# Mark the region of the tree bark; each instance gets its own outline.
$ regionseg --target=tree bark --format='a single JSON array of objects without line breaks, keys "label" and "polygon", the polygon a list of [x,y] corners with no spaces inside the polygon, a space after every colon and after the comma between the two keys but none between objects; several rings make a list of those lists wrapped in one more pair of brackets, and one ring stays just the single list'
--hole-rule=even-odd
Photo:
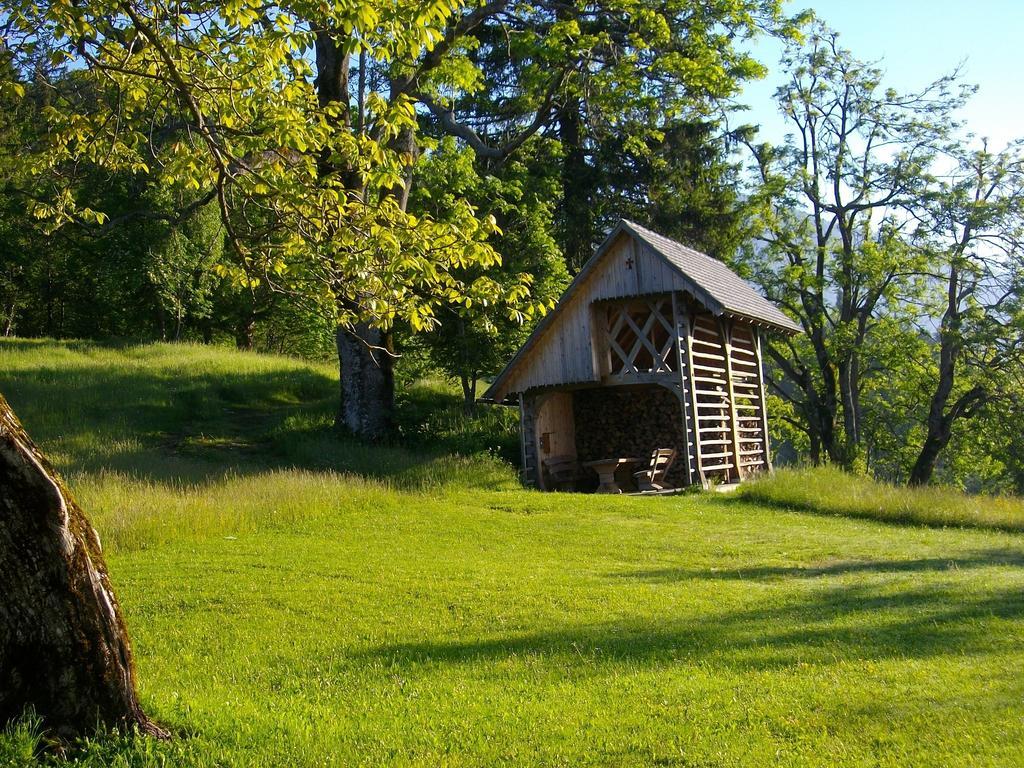
[{"label": "tree bark", "polygon": [[856,467],[861,448],[860,429],[860,414],[858,373],[861,365],[854,352],[839,361],[839,384],[842,407],[844,440],[841,455],[842,468],[849,471]]},{"label": "tree bark", "polygon": [[934,429],[929,422],[929,430],[909,477],[909,486],[920,486],[927,485],[931,481],[939,456],[949,441],[951,434],[948,430]]},{"label": "tree bark", "polygon": [[957,366],[962,350],[961,332],[962,320],[960,305],[962,285],[960,271],[955,263],[950,265],[946,295],[947,305],[940,325],[938,378],[929,403],[929,411],[926,423],[926,436],[909,478],[909,484],[915,486],[928,484],[931,480],[939,456],[951,440],[953,424],[960,418],[970,418],[985,401],[987,394],[983,387],[977,385],[962,395],[950,406],[956,381]]},{"label": "tree bark", "polygon": [[336,424],[362,438],[374,441],[383,439],[391,433],[393,426],[394,385],[392,340],[389,334],[361,322],[351,329],[339,327],[335,333],[340,366],[341,404]]},{"label": "tree bark", "polygon": [[167,737],[167,733],[144,714],[137,698],[133,661],[125,626],[111,586],[97,535],[53,469],[26,434],[4,397],[0,396],[0,582],[0,721],[8,722],[31,707],[60,738],[91,733],[98,725],[135,728],[152,736]]},{"label": "tree bark", "polygon": [[256,319],[255,315],[250,315],[240,319],[236,325],[235,340],[237,349],[247,351],[252,351],[255,346],[255,333]]},{"label": "tree bark", "polygon": [[571,274],[576,274],[591,255],[594,236],[594,216],[592,202],[595,174],[587,163],[583,132],[582,101],[578,98],[570,99],[558,110],[557,117],[559,138],[564,148],[564,157],[561,171],[562,177],[563,196],[561,201],[563,225],[563,254]]},{"label": "tree bark", "polygon": [[463,408],[465,415],[470,416],[474,415],[476,411],[476,399],[477,375],[463,372],[459,375],[464,398]]}]

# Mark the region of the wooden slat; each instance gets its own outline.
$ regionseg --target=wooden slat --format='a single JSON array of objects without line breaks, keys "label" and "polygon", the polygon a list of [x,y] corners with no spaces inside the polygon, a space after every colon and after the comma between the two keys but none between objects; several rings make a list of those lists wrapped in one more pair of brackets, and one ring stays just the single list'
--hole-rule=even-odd
[{"label": "wooden slat", "polygon": [[[688,322],[681,314],[676,292],[671,293],[671,306],[674,330],[677,367],[680,379],[680,396],[685,438],[690,442],[691,430],[687,407],[684,377],[689,376],[684,358],[683,343],[685,338],[689,336]],[[692,444],[688,444],[686,454],[687,485],[693,485],[693,465]],[[698,436],[693,433],[693,444],[698,443]]]},{"label": "wooden slat", "polygon": [[[755,348],[758,368],[757,369],[758,380],[761,385],[760,396],[760,403],[765,404],[765,395],[763,383],[762,335],[759,328],[755,333],[754,338]],[[768,430],[767,415],[767,411],[765,407],[761,411],[761,424],[766,447],[765,460],[766,468],[770,473],[772,470],[770,448],[770,438]]]},{"label": "wooden slat", "polygon": [[733,451],[724,451],[726,452],[708,453],[703,453],[705,459],[713,459],[720,458],[733,457]]},{"label": "wooden slat", "polygon": [[695,363],[689,367],[696,371],[709,371],[714,374],[719,374],[723,373],[722,369],[711,366],[701,366]]},{"label": "wooden slat", "polygon": [[[727,381],[724,377],[722,378],[703,376],[693,375],[692,377],[695,381],[702,382],[719,383],[723,385],[727,384]],[[724,395],[724,389],[723,392]]]},{"label": "wooden slat", "polygon": [[692,342],[698,344],[718,349],[722,348],[720,342],[716,341],[711,341],[694,338]]},{"label": "wooden slat", "polygon": [[[708,483],[705,474],[699,434],[700,417],[698,411],[696,387],[692,374],[688,372],[689,384],[694,417],[694,447],[698,477],[703,488],[707,488]],[[693,344],[694,340],[692,327],[687,313],[680,316],[686,323],[686,345],[687,363],[692,364],[694,357]]]},{"label": "wooden slat", "polygon": [[722,355],[720,355],[702,352],[694,352],[693,355],[694,358],[698,358],[711,360],[715,360],[724,362],[726,358]]}]

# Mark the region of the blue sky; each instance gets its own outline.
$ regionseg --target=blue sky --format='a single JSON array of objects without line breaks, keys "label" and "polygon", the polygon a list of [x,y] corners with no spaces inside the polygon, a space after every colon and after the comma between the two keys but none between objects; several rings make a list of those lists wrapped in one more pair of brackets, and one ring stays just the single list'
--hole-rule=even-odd
[{"label": "blue sky", "polygon": [[[963,63],[964,80],[980,87],[963,113],[968,129],[978,136],[991,138],[990,146],[997,149],[1012,139],[1024,136],[1024,67],[1021,62],[1024,41],[1024,0],[790,0],[790,11],[810,7],[830,26],[840,32],[841,43],[860,59],[878,61],[886,73],[885,84],[904,91],[919,88]],[[777,115],[770,96],[782,80],[778,72],[779,46],[772,42],[758,43],[753,52],[771,71],[766,81],[746,85],[740,100],[751,108],[740,121],[761,124],[763,138],[778,143],[786,131],[783,119]]]}]

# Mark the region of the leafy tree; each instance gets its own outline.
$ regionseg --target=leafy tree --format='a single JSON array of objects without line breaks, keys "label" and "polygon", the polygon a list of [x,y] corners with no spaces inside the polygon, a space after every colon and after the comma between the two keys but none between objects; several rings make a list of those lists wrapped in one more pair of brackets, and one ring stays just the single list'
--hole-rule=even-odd
[{"label": "leafy tree", "polygon": [[[631,175],[630,164],[639,158],[643,164],[663,144],[672,154],[686,131],[678,126],[707,124],[710,110],[736,94],[742,82],[765,72],[738,43],[762,32],[790,35],[796,27],[781,16],[781,3],[770,0],[696,2],[689,0],[662,3],[592,0],[585,2],[548,2],[502,7],[486,17],[451,52],[450,67],[466,74],[461,89],[432,89],[421,94],[437,129],[454,135],[475,151],[484,164],[501,164],[536,129],[559,144],[560,201],[555,215],[559,241],[572,272],[587,259],[604,226],[617,178]],[[708,143],[698,129],[685,138],[698,139],[689,156],[695,158]]]},{"label": "leafy tree", "polygon": [[[224,262],[225,232],[216,206],[211,202],[193,211],[184,221],[174,224],[159,222],[151,227],[148,274],[153,284],[160,306],[161,337],[181,340],[187,322],[201,322],[211,317],[216,290],[223,279],[218,273]],[[167,327],[165,317],[169,317],[174,325],[171,329]],[[156,209],[169,206],[154,205]]]},{"label": "leafy tree", "polygon": [[[104,214],[77,198],[72,173],[84,163],[154,176],[178,198],[190,192],[195,206],[216,202],[241,285],[259,281],[328,306],[339,324],[338,347],[343,383],[342,423],[368,437],[386,432],[391,401],[389,329],[398,321],[416,331],[433,326],[436,307],[455,300],[496,302],[499,284],[489,278],[465,286],[452,276],[469,265],[494,266],[494,251],[483,242],[491,228],[466,205],[444,224],[406,212],[422,121],[434,131],[456,136],[480,157],[499,164],[552,121],[631,126],[630,131],[646,131],[646,116],[661,105],[669,114],[696,92],[728,93],[757,67],[733,42],[777,21],[779,0],[682,1],[662,7],[608,0],[598,3],[520,5],[498,0],[459,6],[444,2],[270,5],[250,0],[177,4],[91,0],[85,3],[9,0],[6,8],[30,46],[41,29],[54,39],[54,60],[63,65],[66,84],[47,113],[52,137],[34,168],[50,176],[35,212],[55,226],[68,221],[100,222]],[[163,212],[174,221],[189,211]]]},{"label": "leafy tree", "polygon": [[941,295],[934,332],[937,363],[931,383],[924,439],[910,475],[911,484],[926,484],[931,478],[940,455],[949,443],[956,425],[977,415],[988,404],[1013,392],[1012,380],[1006,374],[1018,370],[1024,351],[1024,308],[1021,304],[1021,247],[1024,242],[1024,158],[1016,145],[996,154],[983,147],[975,150],[960,148],[955,149],[956,170],[937,183],[938,189],[920,210],[919,247],[932,258]]},{"label": "leafy tree", "polygon": [[[552,234],[552,212],[558,180],[532,171],[536,154],[544,152],[537,145],[527,148],[527,159],[505,163],[496,175],[481,175],[474,151],[459,147],[449,137],[419,163],[411,206],[413,211],[424,211],[441,221],[459,199],[470,200],[480,213],[494,217],[501,231],[490,241],[502,258],[500,267],[488,269],[486,275],[506,285],[528,285],[539,315],[552,306],[568,281],[565,265]],[[433,360],[445,373],[460,381],[467,413],[474,410],[478,382],[481,376],[498,372],[528,335],[529,328],[510,319],[491,303],[463,304],[452,303],[438,311],[439,325],[423,338]]]},{"label": "leafy tree", "polygon": [[746,206],[740,195],[739,164],[733,161],[727,138],[719,122],[678,119],[666,125],[658,139],[651,139],[637,148],[633,136],[611,135],[597,146],[596,165],[601,175],[595,192],[594,215],[608,227],[621,216],[644,222],[660,233],[727,261],[732,260],[749,236]]},{"label": "leafy tree", "polygon": [[952,115],[969,92],[952,77],[942,78],[918,93],[900,94],[882,87],[880,70],[857,60],[838,44],[836,34],[815,23],[804,46],[790,48],[784,60],[790,79],[777,93],[778,104],[794,130],[783,147],[753,146],[760,183],[758,227],[762,244],[748,255],[752,272],[770,296],[802,324],[806,335],[770,345],[770,355],[786,383],[777,387],[780,394],[793,400],[805,419],[814,463],[826,458],[849,468],[862,464],[864,379],[882,372],[886,364],[866,351],[876,335],[891,330],[881,319],[910,311],[907,301],[920,291],[925,259],[907,244],[911,215],[930,191],[930,169],[937,153],[946,146],[956,125]]},{"label": "leafy tree", "polygon": [[[217,204],[235,262],[234,275],[242,285],[265,282],[329,302],[340,324],[339,349],[346,378],[344,423],[359,433],[374,437],[386,431],[390,398],[382,331],[401,318],[415,329],[430,327],[438,301],[498,301],[494,280],[467,286],[454,277],[455,271],[471,264],[491,265],[496,255],[484,242],[490,228],[465,204],[444,224],[405,213],[406,177],[411,160],[408,139],[416,130],[413,90],[448,46],[446,32],[467,21],[445,2],[267,5],[258,2],[173,4],[96,0],[85,4],[9,2],[6,9],[27,36],[35,29],[52,30],[68,83],[45,113],[52,126],[50,139],[31,167],[50,187],[34,212],[55,227],[68,222],[103,223],[108,216],[77,199],[72,173],[82,162],[108,170],[153,175],[175,199],[190,195],[192,203],[163,215],[173,221],[210,202]],[[388,91],[359,93],[359,113],[353,108],[349,78],[351,60],[358,54],[393,68]]]}]

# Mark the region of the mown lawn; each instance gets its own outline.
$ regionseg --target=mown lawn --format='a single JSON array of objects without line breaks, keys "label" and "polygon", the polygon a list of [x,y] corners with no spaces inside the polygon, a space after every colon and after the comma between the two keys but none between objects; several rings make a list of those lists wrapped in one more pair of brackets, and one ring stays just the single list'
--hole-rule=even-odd
[{"label": "mown lawn", "polygon": [[[1010,531],[912,526],[783,510],[720,495],[614,499],[519,491],[510,468],[486,454],[504,454],[508,427],[499,415],[469,426],[438,410],[418,411],[417,424],[434,419],[441,443],[432,450],[421,433],[415,450],[363,448],[331,436],[328,425],[334,386],[330,370],[278,359],[185,347],[104,348],[87,345],[1,343],[0,385],[32,433],[59,459],[107,543],[109,563],[132,632],[146,708],[180,735],[164,746],[105,736],[68,755],[83,764],[284,766],[361,765],[941,766],[1024,765],[1024,538]],[[31,741],[10,735],[0,740],[0,763]],[[452,433],[479,452],[473,457],[451,458]],[[409,411],[439,394],[405,391]],[[232,412],[247,402],[259,417]]]}]

